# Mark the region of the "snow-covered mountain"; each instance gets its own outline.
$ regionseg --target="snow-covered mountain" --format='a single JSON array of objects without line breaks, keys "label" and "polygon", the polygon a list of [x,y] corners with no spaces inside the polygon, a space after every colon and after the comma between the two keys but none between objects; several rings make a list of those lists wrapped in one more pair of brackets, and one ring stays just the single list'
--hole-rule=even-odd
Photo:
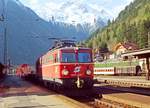
[{"label": "snow-covered mountain", "polygon": [[[91,23],[88,23],[84,22],[84,24],[79,23],[75,25],[65,22],[65,19],[60,21],[59,22],[60,19],[55,16],[54,18],[51,18],[51,20],[47,21],[38,16],[35,12],[29,8],[25,6],[17,0],[6,0],[7,2],[7,8],[6,6],[7,13],[7,17],[6,22],[7,28],[8,54],[8,58],[10,58],[13,63],[16,64],[25,63],[34,64],[37,58],[49,49],[52,44],[52,41],[48,40],[49,37],[70,38],[75,36],[78,41],[88,38],[90,31],[98,27],[103,27],[106,23],[100,18],[96,21],[94,26],[91,26]],[[4,35],[3,37],[4,31],[4,22],[0,20],[0,61],[3,61]],[[1,1],[0,2],[0,18],[2,18],[3,10],[3,5]],[[61,5],[61,10],[65,9],[65,4]],[[71,7],[78,6],[74,4],[73,4]],[[88,12],[89,11],[91,9],[87,8]],[[69,15],[67,18],[70,19]],[[86,9],[84,12],[86,13]]]},{"label": "snow-covered mountain", "polygon": [[97,4],[92,4],[88,2],[86,1],[88,0],[64,0],[64,1],[59,3],[59,4],[54,1],[56,0],[51,0],[47,3],[43,3],[42,5],[35,6],[36,7],[38,8],[33,8],[35,7],[33,6],[29,6],[34,9],[36,13],[44,19],[48,20],[52,18],[53,19],[55,19],[55,21],[67,23],[76,25],[79,24],[86,24],[95,25],[95,23],[99,20],[104,21],[102,22],[107,23],[107,20],[112,18],[112,16],[107,11]]},{"label": "snow-covered mountain", "polygon": [[106,24],[106,22],[110,17],[110,15],[103,9],[102,9],[96,5],[92,6],[94,5],[89,4],[83,0],[70,0],[66,2],[61,5],[59,9],[52,13],[49,13],[53,15],[51,16],[54,16],[57,21],[61,21],[67,23],[76,24],[80,23],[79,24],[91,23],[89,24],[94,25],[97,20],[101,20],[105,22]]},{"label": "snow-covered mountain", "polygon": [[105,26],[106,25],[108,20],[113,18],[112,17],[111,14],[104,9],[100,6],[96,4],[91,4],[86,1],[88,0],[64,0],[64,2],[59,2],[61,3],[57,4],[52,0],[47,3],[42,5],[43,6],[34,6],[39,8],[35,9],[34,9],[37,14],[42,18],[48,21],[53,21],[67,24],[71,25],[70,24],[75,26],[78,27],[79,25],[83,27],[88,33],[88,35],[95,31],[97,28],[101,28]]}]

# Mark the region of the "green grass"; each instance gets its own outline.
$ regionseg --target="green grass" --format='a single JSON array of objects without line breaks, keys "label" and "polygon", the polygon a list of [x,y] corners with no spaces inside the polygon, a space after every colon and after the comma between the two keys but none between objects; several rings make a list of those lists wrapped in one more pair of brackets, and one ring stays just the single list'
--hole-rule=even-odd
[{"label": "green grass", "polygon": [[101,63],[96,63],[94,64],[96,68],[97,67],[118,67],[131,66],[135,66],[139,64],[139,62],[137,61],[132,62],[128,61],[118,61],[120,62],[116,61],[118,62],[107,62],[103,63],[105,62]]}]

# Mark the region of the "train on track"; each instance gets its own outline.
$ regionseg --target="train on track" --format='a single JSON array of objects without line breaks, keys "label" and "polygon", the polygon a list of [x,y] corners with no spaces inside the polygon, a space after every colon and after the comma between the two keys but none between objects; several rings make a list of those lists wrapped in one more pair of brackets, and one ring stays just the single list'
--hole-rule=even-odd
[{"label": "train on track", "polygon": [[23,64],[19,65],[16,69],[16,75],[23,78],[29,77],[30,74],[31,76],[32,71],[31,66],[28,64]]},{"label": "train on track", "polygon": [[55,88],[61,88],[59,87],[68,88],[75,88],[79,89],[80,88],[84,88],[89,89],[93,87],[94,66],[92,58],[92,49],[83,47],[77,47],[74,41],[72,40],[58,40],[54,43],[56,44],[46,53],[43,56],[39,57],[36,63],[36,78],[41,81],[44,82],[44,85],[49,86]]}]

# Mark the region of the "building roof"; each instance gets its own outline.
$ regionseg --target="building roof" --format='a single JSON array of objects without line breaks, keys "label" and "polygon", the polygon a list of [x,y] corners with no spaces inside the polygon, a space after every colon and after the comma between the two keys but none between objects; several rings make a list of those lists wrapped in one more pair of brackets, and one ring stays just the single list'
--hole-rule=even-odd
[{"label": "building roof", "polygon": [[115,46],[114,50],[117,51],[120,46],[123,46],[125,49],[130,50],[138,50],[139,48],[137,44],[130,42],[126,42],[124,43],[119,43]]},{"label": "building roof", "polygon": [[125,53],[121,55],[122,57],[131,56],[138,56],[140,58],[150,57],[150,48],[145,48],[147,49],[142,49],[129,52]]}]

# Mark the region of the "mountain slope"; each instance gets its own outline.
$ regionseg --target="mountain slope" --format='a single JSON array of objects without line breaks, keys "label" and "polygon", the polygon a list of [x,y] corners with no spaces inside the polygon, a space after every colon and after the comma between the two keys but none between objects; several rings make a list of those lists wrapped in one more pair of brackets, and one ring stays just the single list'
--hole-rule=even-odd
[{"label": "mountain slope", "polygon": [[121,11],[118,17],[115,21],[109,22],[108,26],[102,29],[103,30],[98,30],[92,34],[92,35],[86,42],[87,46],[88,46],[95,48],[105,47],[107,44],[111,51],[114,47],[118,42],[133,42],[138,44],[140,48],[144,48],[147,47],[148,43],[148,32],[150,32],[150,0],[135,0],[135,1],[125,8],[125,10]]},{"label": "mountain slope", "polygon": [[[77,40],[83,40],[88,37],[89,33],[89,29],[85,23],[85,25],[77,24],[76,26],[69,24],[68,24],[61,22],[57,22],[54,20],[50,20],[49,22],[42,19],[29,8],[28,8],[23,5],[17,0],[7,0],[7,27],[8,54],[8,58],[15,64],[25,63],[34,64],[37,58],[38,57],[48,50],[52,44],[52,40],[48,40],[49,37],[68,38],[76,37]],[[4,45],[3,47],[4,41],[4,36],[3,38],[4,30],[4,22],[0,20],[0,61],[3,61],[3,51]],[[0,17],[2,16],[3,10],[3,6],[1,0],[0,2]]]},{"label": "mountain slope", "polygon": [[[10,58],[12,62],[16,64],[25,63],[32,63],[33,65],[33,60],[35,60],[41,53],[42,52],[47,51],[45,50],[49,47],[48,40],[46,40],[38,38],[36,39],[34,38],[36,35],[41,36],[45,35],[50,34],[49,25],[48,23],[41,19],[31,10],[29,8],[23,7],[12,0],[8,0],[7,7],[7,32],[8,54],[8,58]],[[3,35],[0,36],[2,36],[1,45],[1,49],[2,55],[3,53]],[[1,27],[4,31],[3,26],[3,22],[1,22],[0,29]],[[3,55],[0,56],[2,62],[2,59]],[[3,30],[1,33],[2,35],[4,32]]]}]

